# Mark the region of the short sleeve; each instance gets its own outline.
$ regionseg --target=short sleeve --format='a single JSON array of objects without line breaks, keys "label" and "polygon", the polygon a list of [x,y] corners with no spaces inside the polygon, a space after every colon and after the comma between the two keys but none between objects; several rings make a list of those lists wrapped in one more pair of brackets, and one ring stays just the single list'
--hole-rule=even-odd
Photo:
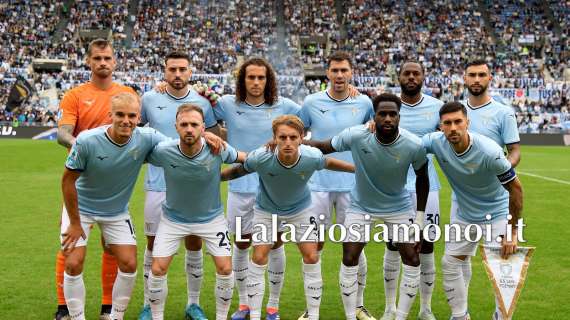
[{"label": "short sleeve", "polygon": [[161,149],[159,145],[155,145],[153,149],[149,153],[146,158],[146,161],[151,164],[158,167],[161,167],[160,155]]},{"label": "short sleeve", "polygon": [[366,97],[366,98],[367,112],[365,118],[366,120],[364,121],[369,121],[374,119],[374,115],[375,115],[373,104],[370,98]]},{"label": "short sleeve", "polygon": [[516,143],[520,143],[520,139],[516,119],[516,115],[510,110],[504,114],[501,136],[503,137],[503,141],[505,145]]},{"label": "short sleeve", "polygon": [[244,169],[248,172],[253,172],[257,171],[257,167],[259,159],[259,151],[257,150],[251,151],[253,152],[248,153],[247,157],[244,163]]},{"label": "short sleeve", "polygon": [[76,96],[73,91],[69,91],[71,92],[66,93],[63,98],[60,104],[60,117],[58,121],[58,126],[67,125],[71,125],[76,126],[78,117],[78,110],[79,102]]},{"label": "short sleeve", "polygon": [[515,179],[516,177],[516,173],[512,167],[511,163],[507,160],[504,154],[503,150],[498,149],[495,153],[495,155],[488,159],[488,167],[491,172],[496,175],[499,180],[502,184],[506,184]]},{"label": "short sleeve", "polygon": [[416,171],[420,169],[425,165],[427,161],[426,152],[425,148],[421,145],[419,145],[417,151],[416,151],[413,159],[412,164],[413,167]]},{"label": "short sleeve", "polygon": [[309,104],[306,99],[305,101],[299,112],[299,117],[302,121],[304,125],[305,128],[310,128],[311,126],[311,121],[310,112],[309,108],[310,108]]},{"label": "short sleeve", "polygon": [[65,165],[67,169],[75,171],[83,171],[87,168],[88,150],[87,145],[83,141],[83,139],[78,138],[72,147],[66,161]]},{"label": "short sleeve", "polygon": [[217,125],[217,121],[214,114],[213,110],[210,104],[209,103],[206,105],[204,105],[203,110],[204,116],[204,120],[206,128],[210,128],[215,126]]},{"label": "short sleeve", "polygon": [[300,116],[300,112],[302,108],[302,107],[290,99],[286,98],[282,98],[284,99],[283,103],[284,103],[286,107],[285,110],[287,110],[287,114],[296,115],[296,116]]},{"label": "short sleeve", "polygon": [[229,145],[226,145],[226,146],[222,151],[221,153],[222,161],[227,164],[235,163],[236,159],[237,161],[238,154],[236,150],[236,149]]},{"label": "short sleeve", "polygon": [[421,138],[422,140],[422,145],[426,153],[433,153],[432,144],[432,134],[426,134]]},{"label": "short sleeve", "polygon": [[224,97],[221,97],[216,103],[216,105],[211,109],[213,109],[213,113],[216,120],[226,121],[226,112],[225,108]]},{"label": "short sleeve", "polygon": [[342,131],[337,135],[332,138],[331,143],[332,147],[338,152],[347,151],[351,149],[352,135],[351,128],[347,128]]},{"label": "short sleeve", "polygon": [[319,150],[316,151],[318,152],[315,158],[316,160],[316,170],[321,170],[325,168],[326,164],[326,158],[323,153]]},{"label": "short sleeve", "polygon": [[147,111],[149,107],[148,95],[146,93],[142,98],[141,115],[141,119],[140,124],[144,124],[143,125],[148,123],[148,118]]}]

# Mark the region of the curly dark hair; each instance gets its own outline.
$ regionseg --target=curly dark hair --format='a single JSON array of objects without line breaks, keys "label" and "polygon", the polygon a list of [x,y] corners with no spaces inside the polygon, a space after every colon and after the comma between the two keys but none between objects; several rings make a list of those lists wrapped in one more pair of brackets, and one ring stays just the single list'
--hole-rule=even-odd
[{"label": "curly dark hair", "polygon": [[264,90],[264,95],[265,103],[272,105],[276,103],[278,99],[278,91],[277,80],[275,72],[270,64],[264,58],[255,57],[247,60],[241,65],[238,71],[238,75],[236,89],[236,102],[245,102],[247,96],[247,92],[245,84],[246,74],[246,68],[251,65],[266,67],[266,84]]}]

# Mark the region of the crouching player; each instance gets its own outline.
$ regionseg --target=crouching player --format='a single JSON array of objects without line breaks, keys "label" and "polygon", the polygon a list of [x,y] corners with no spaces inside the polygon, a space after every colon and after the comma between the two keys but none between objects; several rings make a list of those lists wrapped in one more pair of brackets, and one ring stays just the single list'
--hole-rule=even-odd
[{"label": "crouching player", "polygon": [[70,223],[68,229],[62,233],[62,247],[65,255],[64,292],[71,319],[85,320],[84,308],[85,304],[85,288],[82,275],[88,237],[93,224],[98,224],[105,241],[118,261],[118,274],[113,287],[111,319],[122,319],[128,305],[135,282],[137,262],[136,255],[136,241],[133,227],[128,209],[128,203],[141,167],[148,153],[161,141],[165,139],[163,135],[150,128],[137,128],[140,116],[140,100],[134,93],[122,93],[111,98],[111,115],[112,124],[82,132],[75,142],[67,159],[62,181],[62,188],[65,205]]},{"label": "crouching player", "polygon": [[[265,272],[268,261],[268,255],[276,238],[272,240],[273,230],[272,215],[277,215],[277,224],[286,223],[290,224],[291,237],[294,235],[303,258],[303,273],[305,294],[309,319],[318,319],[323,285],[318,250],[317,218],[311,210],[311,194],[307,184],[314,171],[325,169],[348,172],[355,172],[352,164],[324,156],[318,149],[301,144],[304,133],[304,125],[298,117],[290,115],[284,115],[275,119],[272,124],[273,138],[276,148],[275,154],[264,147],[254,150],[249,154],[243,166],[237,166],[223,170],[222,179],[233,179],[252,172],[258,172],[260,184],[254,208],[253,231],[253,243],[254,249],[249,268],[247,289],[249,300],[251,320],[259,320],[261,316],[261,308],[265,286]],[[266,235],[256,240],[256,232]]]},{"label": "crouching player", "polygon": [[[164,310],[167,294],[167,272],[173,257],[178,250],[181,240],[192,235],[197,236],[205,241],[208,252],[212,255],[216,268],[216,283],[215,287],[216,305],[216,320],[226,319],[231,302],[234,286],[234,278],[231,261],[231,246],[228,234],[227,222],[223,213],[223,208],[220,198],[220,170],[223,163],[243,162],[245,155],[228,146],[218,155],[214,154],[203,138],[205,128],[203,112],[199,106],[184,104],[179,107],[176,114],[176,129],[179,135],[179,140],[166,141],[157,145],[148,158],[149,163],[164,168],[166,187],[166,200],[163,204],[163,214],[155,237],[151,273],[148,280],[149,298],[153,320],[161,320],[164,316]],[[189,308],[199,308],[198,304],[191,304]]]},{"label": "crouching player", "polygon": [[[442,131],[426,135],[421,139],[427,152],[434,154],[443,172],[446,176],[457,198],[458,210],[456,215],[451,218],[452,225],[442,261],[443,285],[451,311],[453,320],[470,319],[467,310],[467,288],[462,271],[469,262],[469,258],[475,255],[478,243],[467,240],[467,234],[472,239],[476,239],[479,228],[486,243],[500,245],[503,259],[516,251],[518,220],[521,216],[523,196],[521,184],[515,173],[511,163],[507,160],[501,147],[490,138],[468,131],[469,122],[465,106],[457,102],[447,102],[439,111]],[[456,234],[459,230],[461,233],[456,240]],[[497,319],[499,314],[495,313],[493,319]]]}]

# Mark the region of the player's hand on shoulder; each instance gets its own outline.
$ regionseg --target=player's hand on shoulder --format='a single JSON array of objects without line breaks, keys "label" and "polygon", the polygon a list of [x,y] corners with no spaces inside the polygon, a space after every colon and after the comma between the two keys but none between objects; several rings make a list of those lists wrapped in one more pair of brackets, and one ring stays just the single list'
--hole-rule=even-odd
[{"label": "player's hand on shoulder", "polygon": [[373,120],[369,120],[365,125],[368,130],[372,133],[374,134],[376,130],[376,128],[375,121]]},{"label": "player's hand on shoulder", "polygon": [[265,144],[266,151],[273,153],[274,153],[277,146],[277,144],[274,139],[270,140]]},{"label": "player's hand on shoulder", "polygon": [[226,145],[226,142],[221,139],[221,138],[214,134],[209,132],[205,132],[204,131],[203,136],[206,142],[210,148],[213,154],[218,155],[219,155]]},{"label": "player's hand on shoulder", "polygon": [[70,224],[65,233],[62,234],[63,238],[62,244],[63,252],[67,254],[71,252],[75,247],[80,237],[84,239],[87,238],[80,223],[77,224]]},{"label": "player's hand on shoulder", "polygon": [[154,88],[155,91],[162,94],[166,93],[167,83],[163,81],[162,81],[157,84],[156,85]]},{"label": "player's hand on shoulder", "polygon": [[355,98],[359,96],[361,94],[357,88],[351,84],[349,84],[348,87],[349,95],[351,98]]}]

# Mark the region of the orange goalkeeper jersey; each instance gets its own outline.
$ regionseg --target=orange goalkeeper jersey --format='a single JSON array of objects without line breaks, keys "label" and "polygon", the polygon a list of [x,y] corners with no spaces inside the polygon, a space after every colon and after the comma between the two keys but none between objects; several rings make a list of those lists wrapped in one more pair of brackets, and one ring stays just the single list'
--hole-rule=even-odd
[{"label": "orange goalkeeper jersey", "polygon": [[73,125],[74,129],[73,136],[77,136],[80,132],[107,124],[111,123],[111,118],[109,117],[110,107],[110,101],[113,96],[123,92],[128,92],[136,94],[132,88],[113,82],[110,88],[106,90],[102,90],[96,87],[93,83],[89,81],[70,90],[65,94],[63,99],[60,104],[60,118],[58,122],[58,126],[67,125]]}]

